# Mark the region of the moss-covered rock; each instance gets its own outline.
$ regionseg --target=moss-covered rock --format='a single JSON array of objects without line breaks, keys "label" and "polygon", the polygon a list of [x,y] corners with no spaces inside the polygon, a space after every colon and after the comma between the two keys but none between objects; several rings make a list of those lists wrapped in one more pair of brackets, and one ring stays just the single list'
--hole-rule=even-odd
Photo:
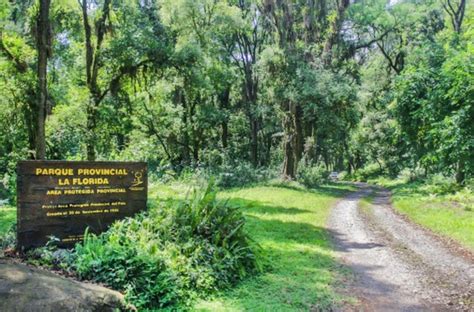
[{"label": "moss-covered rock", "polygon": [[110,311],[124,308],[123,296],[118,292],[103,287],[98,285],[80,282],[57,275],[50,272],[26,266],[21,264],[11,263],[0,260],[0,311]]}]

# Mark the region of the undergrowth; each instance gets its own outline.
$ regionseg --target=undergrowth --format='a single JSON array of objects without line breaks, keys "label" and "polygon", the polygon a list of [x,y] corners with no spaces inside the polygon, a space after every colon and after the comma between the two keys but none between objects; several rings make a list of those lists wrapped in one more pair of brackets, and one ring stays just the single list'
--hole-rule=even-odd
[{"label": "undergrowth", "polygon": [[474,251],[474,205],[473,182],[472,180],[466,182],[464,186],[457,184],[453,178],[445,177],[438,175],[434,175],[426,179],[414,179],[401,176],[397,179],[379,178],[368,182],[374,183],[389,188],[392,192],[392,199],[394,207],[396,210],[406,215],[413,221],[431,230],[436,233],[458,242],[472,251]]},{"label": "undergrowth", "polygon": [[216,190],[211,182],[203,191],[195,191],[186,200],[177,202],[169,201],[156,208],[132,218],[128,218],[117,222],[106,232],[101,235],[86,234],[83,244],[78,244],[75,249],[73,262],[74,270],[80,278],[104,283],[117,290],[125,292],[127,301],[139,309],[176,307],[188,304],[195,298],[233,284],[250,273],[258,271],[260,267],[256,252],[259,248],[253,244],[244,230],[245,220],[239,210],[230,207],[224,202],[216,200]]}]

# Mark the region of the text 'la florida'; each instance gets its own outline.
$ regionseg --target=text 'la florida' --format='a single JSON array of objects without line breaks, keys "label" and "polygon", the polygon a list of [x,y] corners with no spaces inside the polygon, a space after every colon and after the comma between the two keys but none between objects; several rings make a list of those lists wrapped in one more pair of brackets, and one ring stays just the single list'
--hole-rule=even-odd
[{"label": "text 'la florida'", "polygon": [[59,186],[78,185],[109,185],[109,182],[108,178],[76,178],[68,179],[70,178],[66,178],[64,179],[58,179],[58,184]]}]

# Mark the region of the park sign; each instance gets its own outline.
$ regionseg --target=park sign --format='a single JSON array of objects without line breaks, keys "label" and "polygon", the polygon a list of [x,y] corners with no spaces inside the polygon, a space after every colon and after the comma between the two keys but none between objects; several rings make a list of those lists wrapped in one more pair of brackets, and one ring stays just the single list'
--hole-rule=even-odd
[{"label": "park sign", "polygon": [[63,247],[71,247],[77,242],[82,240],[86,228],[91,232],[97,234],[107,229],[115,220],[124,218],[146,209],[147,195],[147,167],[145,162],[100,162],[78,161],[20,161],[17,166],[17,239],[19,248],[25,249],[42,246],[53,236],[59,239],[58,246]]}]

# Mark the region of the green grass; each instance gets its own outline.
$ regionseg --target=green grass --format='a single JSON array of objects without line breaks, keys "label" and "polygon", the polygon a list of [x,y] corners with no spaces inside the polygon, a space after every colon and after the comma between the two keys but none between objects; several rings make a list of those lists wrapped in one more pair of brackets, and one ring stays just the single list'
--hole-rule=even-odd
[{"label": "green grass", "polygon": [[436,233],[456,241],[474,252],[474,193],[468,188],[461,189],[456,192],[442,192],[440,188],[436,185],[418,182],[408,183],[404,183],[400,181],[386,181],[382,184],[391,189],[393,194],[393,204],[395,209],[408,217],[413,221],[431,230]]},{"label": "green grass", "polygon": [[[312,190],[308,190],[296,184],[274,184],[221,191],[219,198],[229,201],[229,205],[240,207],[247,219],[246,228],[252,238],[261,246],[264,259],[264,271],[256,276],[250,276],[231,289],[216,294],[213,298],[197,302],[192,310],[199,311],[294,311],[327,310],[346,299],[337,293],[336,288],[339,284],[338,280],[344,272],[341,265],[335,261],[325,226],[332,205],[353,187],[345,185],[326,185]],[[149,205],[152,209],[163,199],[183,199],[189,191],[189,185],[177,184],[154,184],[149,189]],[[3,210],[0,216],[0,233],[15,221],[15,209],[10,207]]]},{"label": "green grass", "polygon": [[335,262],[325,227],[331,206],[349,188],[341,186],[326,186],[310,191],[297,187],[281,186],[261,186],[223,192],[222,197],[229,199],[229,204],[241,207],[247,219],[246,227],[253,239],[260,244],[266,256],[267,269],[258,276],[248,278],[232,289],[220,294],[215,298],[198,302],[193,309],[197,311],[294,311],[327,310],[341,300],[334,288],[342,267]]},{"label": "green grass", "polygon": [[4,235],[16,221],[16,208],[9,206],[0,206],[0,237]]}]

